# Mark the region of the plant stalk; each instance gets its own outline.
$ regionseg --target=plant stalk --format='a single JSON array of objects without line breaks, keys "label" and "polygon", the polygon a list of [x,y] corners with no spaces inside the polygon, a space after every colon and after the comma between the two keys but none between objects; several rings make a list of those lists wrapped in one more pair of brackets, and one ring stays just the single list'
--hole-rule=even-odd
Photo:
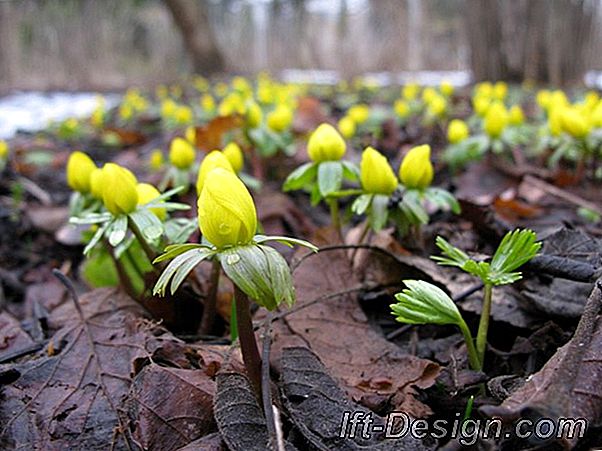
[{"label": "plant stalk", "polygon": [[247,375],[252,385],[259,400],[262,400],[261,377],[261,360],[254,332],[250,310],[250,302],[248,296],[234,284],[234,289],[239,339],[244,364],[246,369]]},{"label": "plant stalk", "polygon": [[128,295],[134,299],[138,301],[138,296],[131,282],[123,264],[120,260],[116,258],[113,252],[112,246],[105,239],[104,243],[107,251],[116,269],[120,283],[123,288]]},{"label": "plant stalk", "polygon": [[210,335],[213,330],[216,315],[217,305],[217,297],[219,284],[219,280],[221,267],[218,259],[217,258],[212,261],[212,267],[209,282],[209,287],[205,303],[204,304],[203,313],[199,332],[202,335]]},{"label": "plant stalk", "polygon": [[157,255],[146,240],[135,222],[128,216],[128,226],[140,244],[147,257],[152,265]]},{"label": "plant stalk", "polygon": [[330,208],[331,221],[334,228],[342,244],[344,242],[341,228],[341,224],[339,208],[338,201],[336,198],[331,198],[327,200]]},{"label": "plant stalk", "polygon": [[471,369],[475,371],[482,371],[482,364],[476,349],[473,338],[469,329],[463,319],[459,325],[460,329],[465,341],[467,349],[469,362]]},{"label": "plant stalk", "polygon": [[487,345],[487,338],[491,308],[492,298],[492,291],[493,287],[490,283],[485,283],[484,288],[483,305],[478,330],[476,344],[477,351],[482,368],[484,361],[485,352]]}]

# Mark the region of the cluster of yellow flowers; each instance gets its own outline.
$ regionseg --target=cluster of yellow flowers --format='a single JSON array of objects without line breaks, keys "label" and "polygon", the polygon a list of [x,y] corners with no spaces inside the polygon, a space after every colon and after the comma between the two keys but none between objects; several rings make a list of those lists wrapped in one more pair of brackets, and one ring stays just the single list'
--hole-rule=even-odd
[{"label": "cluster of yellow flowers", "polygon": [[542,90],[537,93],[536,99],[537,103],[547,117],[549,131],[551,135],[557,137],[564,133],[578,140],[582,140],[586,138],[593,129],[602,128],[602,102],[597,93],[591,91],[587,93],[582,101],[571,104],[565,93],[560,90],[551,91],[547,90]]},{"label": "cluster of yellow flowers", "polygon": [[135,117],[138,114],[146,111],[149,107],[149,101],[142,95],[138,89],[131,88],[127,91],[119,108],[119,118],[124,121],[128,121]]}]

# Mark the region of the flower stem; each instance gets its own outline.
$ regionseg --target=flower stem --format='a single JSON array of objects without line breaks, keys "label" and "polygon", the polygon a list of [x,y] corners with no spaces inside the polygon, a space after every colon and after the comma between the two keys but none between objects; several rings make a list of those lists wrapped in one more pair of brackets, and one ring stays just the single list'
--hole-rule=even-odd
[{"label": "flower stem", "polygon": [[201,335],[208,335],[212,332],[215,320],[216,313],[217,297],[219,283],[219,279],[221,267],[218,259],[214,259],[212,262],[212,267],[209,282],[209,286],[207,295],[203,310],[203,314],[199,331]]},{"label": "flower stem", "polygon": [[343,237],[341,227],[340,215],[338,202],[336,198],[331,198],[326,200],[330,208],[331,220],[333,226],[341,242],[343,242]]},{"label": "flower stem", "polygon": [[482,370],[482,364],[474,344],[474,341],[466,323],[462,320],[459,326],[465,341],[467,349],[469,361],[470,366],[472,370],[477,371]]},{"label": "flower stem", "polygon": [[250,302],[248,296],[234,284],[234,289],[239,338],[243,360],[246,369],[247,375],[252,385],[259,400],[261,400],[261,360],[254,332],[250,310]]},{"label": "flower stem", "polygon": [[136,238],[139,242],[142,248],[150,262],[152,264],[157,255],[146,240],[140,230],[136,223],[128,215],[128,226]]},{"label": "flower stem", "polygon": [[484,363],[484,359],[487,343],[487,339],[492,299],[492,284],[486,283],[484,287],[483,305],[478,330],[476,344],[477,351],[482,368]]},{"label": "flower stem", "polygon": [[104,243],[107,251],[116,269],[120,283],[123,288],[128,295],[134,299],[138,301],[138,296],[131,282],[123,264],[120,260],[116,258],[113,252],[112,246],[105,239]]}]

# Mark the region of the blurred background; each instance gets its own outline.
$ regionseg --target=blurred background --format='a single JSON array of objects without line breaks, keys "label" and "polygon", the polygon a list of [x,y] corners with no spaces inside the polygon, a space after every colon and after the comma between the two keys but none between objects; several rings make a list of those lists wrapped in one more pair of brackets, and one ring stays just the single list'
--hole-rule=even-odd
[{"label": "blurred background", "polygon": [[410,79],[427,84],[430,71],[454,71],[447,74],[458,84],[484,79],[517,81],[530,80],[544,84],[561,85],[597,82],[597,70],[602,69],[601,0],[0,0],[0,93],[26,89],[49,90],[121,90],[133,85],[148,86],[176,81],[193,72],[209,75],[225,73],[250,74],[266,69],[276,76],[311,78],[317,81],[331,81],[367,73],[379,74],[382,80],[393,83]]},{"label": "blurred background", "polygon": [[181,82],[194,73],[216,78],[238,74],[252,76],[263,70],[284,82],[333,83],[361,76],[375,84],[396,85],[411,82],[432,86],[446,80],[459,87],[482,80],[499,80],[543,86],[564,87],[575,86],[602,87],[602,0],[0,0],[0,139],[12,137],[17,130],[36,130],[53,121],[90,115],[96,105],[96,92],[107,94],[108,107],[114,106],[127,88],[153,89],[160,84]]}]

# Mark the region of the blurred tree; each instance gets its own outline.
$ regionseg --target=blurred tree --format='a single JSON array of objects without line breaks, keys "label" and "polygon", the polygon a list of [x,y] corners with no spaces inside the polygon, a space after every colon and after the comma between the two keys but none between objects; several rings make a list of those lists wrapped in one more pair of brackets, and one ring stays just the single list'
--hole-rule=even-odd
[{"label": "blurred tree", "polygon": [[163,0],[170,12],[176,25],[180,31],[187,51],[192,61],[192,65],[194,73],[208,74],[222,72],[225,66],[224,59],[218,47],[217,42],[210,23],[207,8],[206,1],[186,0]]},{"label": "blurred tree", "polygon": [[582,82],[584,73],[588,66],[590,46],[600,2],[595,0],[467,0],[466,25],[471,53],[471,67],[476,80],[498,80],[521,81],[527,79],[539,82],[563,85]]}]

